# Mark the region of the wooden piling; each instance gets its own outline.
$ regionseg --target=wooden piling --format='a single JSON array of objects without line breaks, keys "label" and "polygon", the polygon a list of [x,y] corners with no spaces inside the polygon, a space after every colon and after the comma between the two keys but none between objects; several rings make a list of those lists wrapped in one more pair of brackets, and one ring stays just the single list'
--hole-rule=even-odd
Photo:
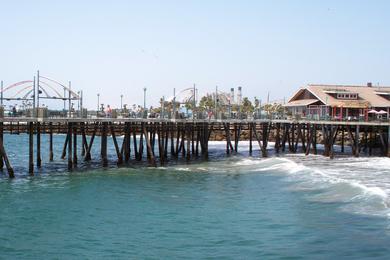
[{"label": "wooden piling", "polygon": [[41,166],[41,126],[40,122],[38,122],[36,123],[37,137],[37,147],[36,151],[37,167],[40,168]]},{"label": "wooden piling", "polygon": [[187,161],[189,161],[191,157],[191,149],[190,151],[191,143],[191,129],[189,123],[186,128],[187,136],[187,150],[186,157]]},{"label": "wooden piling", "polygon": [[98,123],[95,123],[94,128],[92,135],[90,139],[90,141],[87,147],[88,148],[86,152],[86,154],[84,160],[86,161],[90,161],[91,159],[91,151],[95,137],[98,127]]},{"label": "wooden piling", "polygon": [[[4,133],[3,135],[4,130],[4,126],[3,122],[0,122],[0,138],[2,143],[4,140]],[[4,160],[2,155],[0,152],[0,169],[2,172],[4,165]]]},{"label": "wooden piling", "polygon": [[139,154],[137,146],[136,130],[136,126],[137,125],[133,126],[133,131],[132,129],[133,137],[133,143],[134,149],[135,159],[138,160],[139,160],[140,155]]},{"label": "wooden piling", "polygon": [[103,122],[101,126],[101,154],[103,167],[107,167],[108,166],[107,149],[107,124],[108,124],[107,122]]},{"label": "wooden piling", "polygon": [[71,124],[73,125],[73,166],[76,167],[78,162],[77,153],[77,133],[78,135],[77,124],[75,123]]},{"label": "wooden piling", "polygon": [[390,126],[388,126],[387,129],[387,157],[390,157]]},{"label": "wooden piling", "polygon": [[119,165],[123,163],[123,159],[122,154],[119,149],[118,143],[116,138],[115,131],[113,124],[111,122],[110,126],[111,134],[113,141],[114,145],[118,160],[117,163]]},{"label": "wooden piling", "polygon": [[[138,161],[141,161],[143,156],[144,144],[144,134],[146,130],[146,129],[143,122],[141,124],[140,134],[139,147],[138,157]],[[145,136],[145,141],[147,138],[147,136]]]},{"label": "wooden piling", "polygon": [[66,151],[68,144],[69,140],[69,136],[67,133],[67,136],[66,136],[62,151],[61,159],[65,159],[66,155]]},{"label": "wooden piling", "polygon": [[[131,128],[130,123],[126,123],[125,127],[124,144],[124,148],[125,162],[129,162],[131,153]],[[136,152],[136,147],[135,150]]]},{"label": "wooden piling", "polygon": [[355,157],[359,157],[360,151],[360,145],[359,140],[360,138],[359,125],[356,125],[355,132]]},{"label": "wooden piling", "polygon": [[253,135],[252,131],[253,129],[252,124],[254,123],[248,123],[249,135],[249,155],[252,155],[252,139]]},{"label": "wooden piling", "polygon": [[68,143],[67,147],[68,151],[68,170],[72,171],[71,170],[73,169],[72,150],[72,123],[70,122],[68,122],[68,131],[67,135]]},{"label": "wooden piling", "polygon": [[149,162],[150,162],[152,166],[157,167],[157,166],[154,155],[153,154],[150,139],[148,135],[148,132],[145,126],[143,125],[142,127],[145,138],[146,143],[147,147],[147,151],[149,156]]},{"label": "wooden piling", "polygon": [[15,177],[13,168],[12,167],[7,155],[4,147],[4,143],[3,138],[0,138],[0,152],[2,159],[4,162],[6,166],[9,177],[9,178],[13,178]]},{"label": "wooden piling", "polygon": [[34,149],[33,145],[34,145],[33,137],[34,133],[34,123],[32,122],[30,122],[28,123],[29,127],[29,132],[28,130],[29,138],[29,175],[32,176],[34,175],[34,160],[33,155]]},{"label": "wooden piling", "polygon": [[279,153],[281,143],[280,145],[280,143],[281,139],[280,141],[280,123],[277,123],[276,125],[276,129],[275,144],[275,152],[278,153]]},{"label": "wooden piling", "polygon": [[54,157],[53,148],[53,125],[51,121],[49,124],[49,161],[53,161]]},{"label": "wooden piling", "polygon": [[83,121],[80,125],[81,127],[81,131],[82,145],[81,156],[85,156],[87,149],[88,151],[88,146],[86,136],[86,131],[85,133],[86,129],[85,131],[86,126],[84,122]]}]

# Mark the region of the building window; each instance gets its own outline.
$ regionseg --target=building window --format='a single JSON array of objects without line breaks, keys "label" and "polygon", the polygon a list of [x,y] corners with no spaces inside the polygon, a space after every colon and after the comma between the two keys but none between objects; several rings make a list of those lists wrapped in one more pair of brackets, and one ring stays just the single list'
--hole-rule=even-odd
[{"label": "building window", "polygon": [[342,93],[338,93],[336,97],[338,98],[336,99],[341,99],[356,100],[358,98],[358,94],[355,93],[351,94],[352,93],[346,94]]}]

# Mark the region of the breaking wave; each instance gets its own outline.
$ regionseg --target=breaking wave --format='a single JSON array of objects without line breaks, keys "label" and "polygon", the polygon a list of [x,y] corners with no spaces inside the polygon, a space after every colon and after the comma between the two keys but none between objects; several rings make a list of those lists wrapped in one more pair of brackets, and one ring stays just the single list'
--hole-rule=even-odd
[{"label": "breaking wave", "polygon": [[[309,200],[324,203],[340,203],[341,210],[358,214],[390,217],[390,158],[376,157],[339,157],[332,160],[326,157],[319,155],[311,155],[307,156],[300,154],[276,156],[271,154],[269,158],[259,158],[259,156],[247,157],[245,143],[244,141],[244,146],[240,155],[230,157],[222,162],[217,162],[218,166],[213,162],[209,167],[201,166],[203,171],[207,168],[210,173],[217,172],[246,174],[250,173],[271,174],[281,176],[283,180],[289,183],[290,190],[294,192],[306,192],[305,197]],[[221,151],[221,147],[226,144],[222,142],[212,142],[211,147]],[[240,148],[243,146],[240,141]]]}]

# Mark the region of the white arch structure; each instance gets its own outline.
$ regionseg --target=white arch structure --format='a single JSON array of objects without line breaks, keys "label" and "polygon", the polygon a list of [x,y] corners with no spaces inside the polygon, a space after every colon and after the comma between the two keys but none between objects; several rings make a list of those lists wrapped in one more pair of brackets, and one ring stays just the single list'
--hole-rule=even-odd
[{"label": "white arch structure", "polygon": [[[67,100],[81,100],[80,95],[72,90],[67,86],[55,80],[45,76],[40,76],[38,72],[38,75],[36,81],[32,80],[25,80],[14,83],[9,85],[5,87],[1,86],[0,94],[1,96],[1,103],[3,103],[3,100],[25,100],[33,101],[41,99],[59,99],[64,101]],[[35,99],[34,95],[34,91],[39,90]]]}]

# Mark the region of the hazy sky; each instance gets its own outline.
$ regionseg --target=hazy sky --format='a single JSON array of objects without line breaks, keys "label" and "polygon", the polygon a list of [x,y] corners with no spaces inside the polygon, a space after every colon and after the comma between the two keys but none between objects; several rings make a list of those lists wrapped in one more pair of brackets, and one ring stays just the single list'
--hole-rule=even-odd
[{"label": "hazy sky", "polygon": [[201,93],[214,89],[217,84],[219,89],[228,91],[232,87],[243,86],[243,96],[266,98],[268,91],[271,99],[287,98],[300,86],[309,83],[360,84],[370,81],[390,86],[390,1],[312,1],[200,1],[18,1],[0,0],[0,77],[7,85],[20,80],[31,79],[38,68],[43,75],[65,82],[72,80],[73,89],[84,89],[85,104],[91,108],[96,108],[97,98],[95,93],[101,93],[101,102],[119,107],[120,94],[124,94],[124,103],[142,103],[143,94],[142,87],[147,87],[147,105],[155,104],[162,95],[171,96],[174,86],[178,91],[196,83]]}]

